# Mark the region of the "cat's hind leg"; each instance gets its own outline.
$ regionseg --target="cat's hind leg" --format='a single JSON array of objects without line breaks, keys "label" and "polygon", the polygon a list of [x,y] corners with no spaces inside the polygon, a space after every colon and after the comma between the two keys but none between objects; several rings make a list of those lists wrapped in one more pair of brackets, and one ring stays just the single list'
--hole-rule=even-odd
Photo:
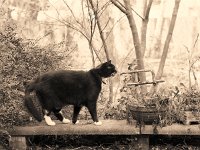
[{"label": "cat's hind leg", "polygon": [[60,110],[62,109],[55,109],[53,110],[54,114],[58,119],[59,120],[64,123],[66,124],[71,122],[70,121],[70,120],[65,118],[63,115],[62,111]]},{"label": "cat's hind leg", "polygon": [[50,116],[51,112],[47,110],[44,110],[44,118],[47,125],[52,126],[56,125],[57,124],[53,121],[52,120]]}]

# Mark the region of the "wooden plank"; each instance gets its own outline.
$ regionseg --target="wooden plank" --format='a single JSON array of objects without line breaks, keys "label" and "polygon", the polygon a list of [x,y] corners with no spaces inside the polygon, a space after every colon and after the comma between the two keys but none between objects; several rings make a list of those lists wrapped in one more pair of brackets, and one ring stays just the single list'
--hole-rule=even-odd
[{"label": "wooden plank", "polygon": [[80,123],[75,125],[71,124],[63,124],[60,122],[56,122],[58,123],[54,126],[48,126],[43,122],[35,126],[15,127],[13,129],[9,129],[8,132],[9,132],[11,136],[19,135],[23,136],[34,135],[68,135],[72,134],[79,135],[138,135],[139,133],[139,128],[135,128],[135,126],[133,125],[128,125],[126,120],[103,120],[102,123],[104,123],[100,126],[97,126],[93,124],[90,122],[80,121]]},{"label": "wooden plank", "polygon": [[[157,127],[157,130],[159,132],[155,134],[162,135],[200,135],[200,126],[198,125],[189,125],[177,124],[173,124],[170,126],[163,127],[161,128],[162,127]],[[141,134],[151,135],[154,134],[153,129],[153,127],[149,125],[145,125],[145,127],[141,129]]]},{"label": "wooden plank", "polygon": [[34,135],[132,135],[138,138],[137,142],[133,145],[135,146],[139,149],[145,150],[149,149],[149,135],[157,134],[160,135],[200,135],[200,126],[198,125],[190,125],[174,124],[170,126],[162,127],[157,127],[157,133],[154,133],[154,127],[151,125],[145,125],[145,126],[141,128],[141,134],[138,126],[137,129],[135,124],[131,125],[127,124],[127,120],[104,120],[102,121],[103,125],[99,126],[96,126],[90,122],[86,121],[80,121],[80,123],[76,125],[70,124],[62,124],[61,122],[57,122],[56,126],[48,126],[43,122],[36,125],[21,127],[15,127],[11,129],[8,130],[11,136],[10,145],[12,149],[18,150],[24,150],[27,148],[26,144],[26,140],[25,136]]},{"label": "wooden plank", "polygon": [[[82,121],[80,121],[80,123],[76,125],[70,124],[63,124],[59,122],[54,126],[47,126],[44,122],[40,123],[39,124],[34,126],[18,127],[14,127],[13,129],[9,129],[8,132],[9,132],[11,136],[18,136],[39,135],[74,135],[72,134],[79,135],[140,135],[140,130],[138,126],[137,129],[135,124],[131,125],[127,124],[127,120],[103,120],[101,126],[96,126],[90,122]],[[161,135],[200,135],[200,126],[198,125],[189,125],[177,124],[173,124],[170,126],[162,127],[162,128],[158,126],[157,129],[158,132],[156,134]],[[141,134],[146,135],[152,135],[156,133],[154,133],[154,129],[152,125],[145,125],[145,126],[141,128]]]}]

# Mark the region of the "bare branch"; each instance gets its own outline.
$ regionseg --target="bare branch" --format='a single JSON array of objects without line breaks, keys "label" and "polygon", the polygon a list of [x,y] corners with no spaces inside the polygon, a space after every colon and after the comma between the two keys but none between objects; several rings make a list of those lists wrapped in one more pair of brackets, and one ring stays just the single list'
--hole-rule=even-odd
[{"label": "bare branch", "polygon": [[104,10],[112,3],[109,1],[101,7],[101,10],[97,11],[98,17],[99,15],[99,17],[103,14]]},{"label": "bare branch", "polygon": [[[64,21],[61,20],[50,16],[45,13],[49,18],[53,19],[58,22],[59,22],[64,25],[78,32],[85,37],[88,42],[90,41],[90,40],[87,34],[83,32],[84,31],[74,26],[68,22]],[[97,51],[92,43],[91,42],[91,46],[95,53],[100,62],[102,62],[99,56],[98,55]]]},{"label": "bare branch", "polygon": [[149,15],[153,0],[150,0],[148,4],[148,7],[147,5],[146,7],[147,1],[145,1],[144,14],[144,18],[142,21],[141,38],[141,46],[142,56],[143,58],[146,50],[146,40],[147,28],[149,20]]},{"label": "bare branch", "polygon": [[108,19],[105,25],[102,30],[103,32],[105,29],[108,25],[110,21],[109,19]]},{"label": "bare branch", "polygon": [[199,33],[198,33],[193,47],[194,49],[195,47],[199,37]]},{"label": "bare branch", "polygon": [[[92,42],[92,40],[95,30],[96,26],[96,22],[95,17],[94,19],[92,15],[94,15],[90,13],[89,3],[88,0],[85,2],[87,2],[88,14],[90,18],[90,31],[91,33],[90,34],[91,38],[90,38]],[[93,24],[94,22],[94,26],[93,28]]]},{"label": "bare branch", "polygon": [[131,9],[137,16],[143,20],[145,19],[131,7]]},{"label": "bare branch", "polygon": [[105,40],[102,30],[100,23],[99,16],[98,18],[97,11],[95,9],[94,5],[92,0],[89,0],[91,6],[95,16],[96,22],[97,20],[97,24],[99,31],[100,35],[104,48],[104,49],[106,56],[107,60],[109,60],[109,57],[107,45],[105,41]]},{"label": "bare branch", "polygon": [[67,7],[70,11],[73,17],[77,23],[78,24],[83,28],[85,29],[86,28],[82,25],[84,24],[82,24],[77,20],[75,15],[74,14],[72,10],[69,6],[65,0],[63,0],[63,1]]},{"label": "bare branch", "polygon": [[115,0],[111,0],[112,3],[121,11],[125,14],[127,14],[127,12],[125,8],[123,7],[122,7],[121,3],[118,2],[120,1]]},{"label": "bare branch", "polygon": [[[87,3],[88,13],[90,20],[90,35],[89,46],[91,53],[92,57],[93,67],[95,67],[95,61],[94,56],[93,49],[91,45],[92,45],[92,42],[95,31],[96,26],[96,22],[93,18],[91,13],[90,12],[89,4],[88,0],[86,1]],[[93,25],[93,21],[94,23],[94,28]]]},{"label": "bare branch", "polygon": [[64,21],[61,20],[50,16],[45,13],[45,15],[52,19],[53,19],[58,22],[74,30],[79,32],[80,33],[87,39],[89,38],[83,33],[85,32],[81,32],[83,31],[79,29],[68,22]]},{"label": "bare branch", "polygon": [[[45,13],[48,17],[53,19],[62,24],[78,32],[86,38],[86,39],[89,43],[90,48],[94,51],[99,61],[102,62],[99,56],[98,55],[97,51],[92,43],[91,38],[92,38],[91,36],[95,33],[90,34],[92,35],[90,36],[86,33],[86,29],[76,18],[72,10],[69,6],[65,0],[62,1],[66,4],[66,5],[70,11],[77,24],[81,26],[79,27],[77,27],[68,22],[64,21],[61,21],[66,19],[62,18],[62,17],[58,11],[57,8],[54,7],[55,6],[51,4],[54,8],[56,11],[60,19],[61,18],[62,20],[55,18],[50,16]],[[85,33],[83,32],[85,31]],[[95,30],[95,27],[94,28]],[[82,29],[79,29],[80,28]],[[84,31],[83,30],[84,28]]]},{"label": "bare branch", "polygon": [[[111,0],[112,3],[125,14],[127,14],[127,12],[126,8],[120,1],[116,0]],[[132,8],[131,9],[137,16],[143,20],[144,20],[144,18]]]},{"label": "bare branch", "polygon": [[183,45],[186,49],[189,54],[190,52],[187,46],[185,45]]},{"label": "bare branch", "polygon": [[[125,15],[121,17],[114,23],[114,24],[108,33],[106,39],[104,40],[108,40],[107,39],[110,35],[114,28],[117,24],[117,23],[121,21],[121,18],[122,20],[125,16]],[[103,44],[100,49],[100,51],[103,47]]]}]

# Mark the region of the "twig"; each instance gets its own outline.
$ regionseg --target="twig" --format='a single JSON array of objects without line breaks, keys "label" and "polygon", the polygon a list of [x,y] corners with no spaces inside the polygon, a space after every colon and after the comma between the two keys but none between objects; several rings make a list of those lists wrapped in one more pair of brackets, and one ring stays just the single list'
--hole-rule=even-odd
[{"label": "twig", "polygon": [[96,22],[97,20],[97,24],[99,31],[100,35],[104,48],[104,49],[106,56],[107,60],[109,60],[109,57],[107,45],[105,41],[105,40],[102,30],[100,23],[99,16],[98,18],[97,11],[95,9],[94,5],[92,0],[89,0],[91,6],[95,16]]},{"label": "twig", "polygon": [[[88,0],[85,2],[87,2],[88,14],[90,18],[90,35],[89,44],[89,48],[91,52],[92,57],[93,67],[95,67],[95,61],[93,51],[94,51],[91,45],[92,45],[92,42],[95,31],[96,25],[96,21],[92,18],[92,14],[90,12],[89,4]],[[94,28],[93,25],[93,21],[94,23]]]},{"label": "twig", "polygon": [[186,49],[189,54],[190,52],[187,46],[183,45]]},{"label": "twig", "polygon": [[68,57],[76,48],[76,45],[75,47],[64,57]]},{"label": "twig", "polygon": [[[125,14],[127,15],[126,7],[119,1],[117,0],[111,0],[111,2]],[[143,20],[144,20],[144,18],[132,8],[131,9],[137,16]]]},{"label": "twig", "polygon": [[[85,37],[88,42],[90,40],[86,34],[80,29],[79,29],[68,22],[66,22],[56,18],[50,16],[45,13],[44,12],[45,15],[52,19],[56,20],[56,21],[61,23],[70,28],[78,32]],[[96,55],[100,62],[102,62],[99,56],[98,55],[97,50],[95,49],[93,44],[91,45]]]},{"label": "twig", "polygon": [[79,27],[82,27],[85,31],[85,27],[82,25],[84,24],[82,24],[77,20],[75,15],[74,14],[72,10],[69,6],[65,0],[63,0],[63,1],[67,7],[70,11],[77,24],[81,26]]},{"label": "twig", "polygon": [[108,19],[105,25],[102,30],[103,32],[105,29],[108,25],[110,21],[109,19]]},{"label": "twig", "polygon": [[143,20],[144,20],[144,18],[132,8],[131,9],[137,16]]},{"label": "twig", "polygon": [[199,37],[199,33],[198,33],[194,44],[193,47],[194,49],[195,47]]},{"label": "twig", "polygon": [[[117,24],[119,22],[120,22],[123,17],[125,17],[125,15],[121,17],[114,23],[114,24],[108,33],[106,39],[104,40],[108,40],[107,39],[110,35],[114,28]],[[103,44],[102,44],[99,52],[99,54],[102,48],[103,48]]]},{"label": "twig", "polygon": [[102,8],[99,12],[97,11],[98,16],[101,17],[101,16],[106,8],[110,5],[110,1],[109,1],[100,8]]},{"label": "twig", "polygon": [[[91,42],[95,31],[96,25],[96,21],[94,21],[95,17],[93,20],[92,15],[90,12],[89,4],[88,0],[87,1],[88,14],[90,18],[90,33],[91,31],[90,35],[91,33],[90,38],[90,42]],[[93,26],[93,22],[95,22],[94,24],[94,28]]]},{"label": "twig", "polygon": [[37,43],[42,39],[52,33],[53,33],[53,30],[49,31],[51,32],[48,32],[41,37],[37,38],[35,41],[35,43]]},{"label": "twig", "polygon": [[[119,72],[121,72],[121,71],[126,59],[128,58],[128,55],[129,57],[132,51],[132,49],[130,49],[130,50],[125,57],[121,62],[119,66]],[[114,94],[114,99],[116,99],[117,93],[120,86],[120,81],[117,85],[117,87]]]},{"label": "twig", "polygon": [[[191,89],[191,76],[190,75],[191,71],[192,71],[195,82],[198,88],[198,84],[195,73],[193,69],[195,63],[199,60],[200,60],[200,57],[199,57],[195,60],[193,62],[191,61],[192,59],[192,54],[194,54],[190,51],[189,50],[187,46],[183,45],[186,49],[188,53],[189,54],[191,55],[188,56],[189,68],[189,72],[188,70],[189,76],[189,89]],[[199,33],[198,33],[195,41],[193,46],[193,50],[191,51],[193,51],[195,47],[199,37]]]},{"label": "twig", "polygon": [[[88,40],[90,49],[92,54],[92,60],[94,65],[94,58],[92,50],[93,51],[94,51],[96,55],[100,62],[101,62],[101,60],[99,56],[97,54],[96,50],[95,50],[93,45],[92,44],[92,40],[95,30],[96,24],[94,24],[94,28],[93,30],[92,23],[92,18],[90,15],[91,23],[91,35],[89,37],[91,38],[88,38],[87,34],[85,37],[87,37],[86,39]],[[84,28],[83,24],[80,23],[76,18],[72,10],[67,3],[68,2],[64,2],[66,1],[64,0],[63,1],[66,5],[70,11],[73,17],[77,23],[78,24],[82,27],[80,28],[83,28],[86,32],[85,26]]]},{"label": "twig", "polygon": [[[64,21],[59,20],[61,19],[54,18],[50,16],[45,13],[47,16],[65,25],[68,27],[73,29],[77,31],[83,35],[86,39],[88,39],[87,35],[82,32],[82,30],[81,30],[76,27],[72,25],[68,22],[67,23]],[[67,6],[72,14],[77,23],[79,24],[79,22],[77,21],[75,16],[73,12],[65,1],[63,0],[63,1]],[[62,20],[66,20],[63,18],[62,17],[58,11],[57,8],[54,7],[54,5],[50,4],[53,6],[56,11],[58,15],[59,16],[60,16]]]},{"label": "twig", "polygon": [[196,89],[200,90],[199,89],[197,78],[195,74],[195,71],[193,69],[192,71],[195,82],[196,88]]},{"label": "twig", "polygon": [[194,64],[198,61],[200,60],[200,57],[199,57],[191,63],[190,68],[193,68]]}]

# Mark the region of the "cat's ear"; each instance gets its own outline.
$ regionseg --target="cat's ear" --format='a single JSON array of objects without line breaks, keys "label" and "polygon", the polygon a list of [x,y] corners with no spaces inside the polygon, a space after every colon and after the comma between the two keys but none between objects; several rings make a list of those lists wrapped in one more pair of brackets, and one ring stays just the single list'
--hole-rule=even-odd
[{"label": "cat's ear", "polygon": [[107,62],[111,64],[111,60],[110,60]]}]

